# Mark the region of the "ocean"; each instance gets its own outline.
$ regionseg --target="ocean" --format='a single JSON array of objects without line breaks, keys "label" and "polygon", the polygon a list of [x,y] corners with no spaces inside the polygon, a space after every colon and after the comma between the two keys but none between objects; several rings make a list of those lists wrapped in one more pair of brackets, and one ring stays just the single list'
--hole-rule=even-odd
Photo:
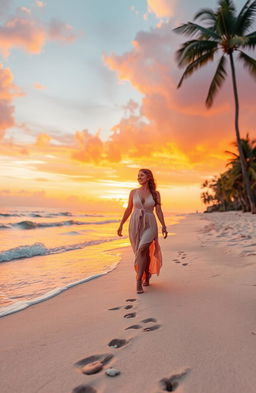
[{"label": "ocean", "polygon": [[[0,317],[16,312],[56,295],[69,288],[80,283],[85,282],[111,272],[119,264],[121,253],[120,248],[130,245],[127,235],[128,229],[127,222],[124,231],[124,235],[121,239],[115,234],[120,220],[120,215],[111,214],[87,214],[83,212],[67,210],[44,208],[32,209],[16,208],[0,212],[0,283],[1,288],[0,299]],[[172,215],[171,222],[173,224],[179,221],[180,215]]]}]

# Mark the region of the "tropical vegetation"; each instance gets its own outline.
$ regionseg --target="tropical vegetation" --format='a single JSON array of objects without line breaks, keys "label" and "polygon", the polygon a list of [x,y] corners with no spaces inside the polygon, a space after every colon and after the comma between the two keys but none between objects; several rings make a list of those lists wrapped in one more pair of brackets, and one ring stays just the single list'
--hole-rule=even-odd
[{"label": "tropical vegetation", "polygon": [[[240,157],[238,152],[225,151],[230,157],[227,164],[227,170],[223,173],[211,179],[208,179],[203,182],[202,187],[204,190],[201,195],[201,198],[204,204],[208,206],[206,211],[210,212],[213,211],[242,210],[245,212],[250,212],[250,205],[243,180]],[[248,174],[254,200],[256,204],[256,140],[251,140],[248,134],[245,139],[241,139],[242,148],[246,163],[246,170]],[[237,146],[236,142],[233,142],[233,146]]]},{"label": "tropical vegetation", "polygon": [[[185,79],[190,76],[196,71],[215,59],[216,55],[221,53],[214,75],[209,88],[206,100],[206,105],[209,109],[214,101],[216,95],[228,75],[227,64],[229,62],[231,71],[235,109],[235,126],[236,140],[241,174],[240,179],[246,205],[252,213],[256,213],[256,203],[253,191],[255,186],[251,183],[252,179],[250,174],[247,170],[247,164],[243,149],[243,142],[240,135],[239,122],[239,102],[236,72],[236,60],[239,60],[249,72],[253,78],[256,78],[256,60],[244,51],[249,49],[249,53],[256,48],[256,31],[252,31],[256,18],[256,1],[247,0],[238,14],[233,0],[219,0],[217,9],[204,8],[195,14],[194,18],[194,22],[185,23],[174,29],[175,32],[188,36],[192,38],[182,44],[176,53],[178,65],[180,68],[186,67],[177,87],[180,87]],[[195,21],[203,21],[204,25],[198,24]]]}]

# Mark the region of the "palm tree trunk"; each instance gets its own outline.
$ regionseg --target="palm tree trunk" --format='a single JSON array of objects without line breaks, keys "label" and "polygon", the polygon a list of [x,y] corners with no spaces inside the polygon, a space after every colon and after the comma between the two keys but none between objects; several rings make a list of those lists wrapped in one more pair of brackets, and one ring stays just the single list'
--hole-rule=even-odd
[{"label": "palm tree trunk", "polygon": [[232,75],[233,89],[234,93],[235,105],[235,127],[237,143],[239,154],[242,172],[243,178],[243,180],[245,184],[246,191],[250,205],[250,209],[253,214],[255,214],[256,212],[256,206],[254,201],[253,192],[252,192],[248,173],[246,169],[246,163],[244,154],[242,148],[239,127],[239,107],[238,92],[236,78],[234,63],[233,57],[233,53],[231,52],[229,53]]}]

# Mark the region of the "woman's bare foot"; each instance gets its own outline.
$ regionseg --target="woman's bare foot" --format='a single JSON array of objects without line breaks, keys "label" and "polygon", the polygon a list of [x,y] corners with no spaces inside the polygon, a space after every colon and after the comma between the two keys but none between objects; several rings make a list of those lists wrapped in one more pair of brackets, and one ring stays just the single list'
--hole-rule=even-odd
[{"label": "woman's bare foot", "polygon": [[141,280],[137,280],[137,293],[140,294],[144,293],[144,291],[142,285],[142,281]]},{"label": "woman's bare foot", "polygon": [[143,286],[149,286],[150,285],[150,281],[149,283],[151,277],[151,273],[146,273],[146,278],[143,283]]}]

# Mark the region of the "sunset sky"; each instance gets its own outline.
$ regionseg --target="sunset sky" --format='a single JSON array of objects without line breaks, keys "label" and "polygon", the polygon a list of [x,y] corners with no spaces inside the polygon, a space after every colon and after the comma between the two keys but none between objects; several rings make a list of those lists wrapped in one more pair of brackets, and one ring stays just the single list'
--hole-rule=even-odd
[{"label": "sunset sky", "polygon": [[[175,34],[172,29],[183,22],[193,19],[194,12],[203,7],[216,8],[216,0],[72,0],[0,0],[0,165],[1,169],[0,202],[2,207],[29,206],[78,208],[87,211],[112,211],[123,207],[130,189],[136,187],[137,170],[142,167],[150,168],[154,173],[163,201],[163,209],[167,211],[192,211],[204,209],[200,199],[202,181],[224,170],[227,156],[223,151],[235,149],[229,145],[234,139],[234,113],[232,87],[228,78],[210,111],[203,105],[217,62],[202,70],[186,81],[180,90],[176,88],[182,70],[177,68],[174,55],[184,38]],[[237,62],[238,83],[241,106],[241,132],[255,138],[255,86],[253,80]],[[237,10],[244,4],[244,0],[236,0]]]}]

